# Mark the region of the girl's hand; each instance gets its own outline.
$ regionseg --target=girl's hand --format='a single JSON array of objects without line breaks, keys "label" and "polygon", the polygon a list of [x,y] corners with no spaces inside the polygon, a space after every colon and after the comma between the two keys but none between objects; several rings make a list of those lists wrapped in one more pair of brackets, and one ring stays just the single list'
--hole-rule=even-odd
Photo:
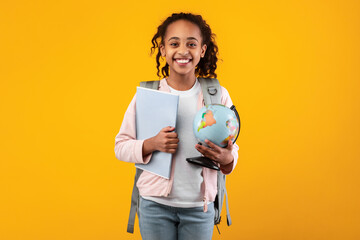
[{"label": "girl's hand", "polygon": [[205,142],[209,147],[201,146],[203,145],[197,144],[196,143],[195,148],[206,157],[207,157],[219,163],[224,172],[231,172],[233,160],[234,160],[232,153],[233,144],[231,140],[228,141],[228,144],[226,148],[223,148],[218,146],[210,141],[206,139]]},{"label": "girl's hand", "polygon": [[176,132],[174,132],[175,128],[173,127],[166,127],[162,129],[161,129],[159,133],[155,136],[151,138],[145,140],[143,146],[143,156],[145,156],[155,151],[158,151],[170,153],[175,153],[178,147],[178,143],[179,141],[178,136]]}]

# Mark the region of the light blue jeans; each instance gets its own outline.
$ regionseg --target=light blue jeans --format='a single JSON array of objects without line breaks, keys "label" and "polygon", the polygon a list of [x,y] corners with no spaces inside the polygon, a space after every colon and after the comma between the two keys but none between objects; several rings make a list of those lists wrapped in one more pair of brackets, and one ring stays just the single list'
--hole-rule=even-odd
[{"label": "light blue jeans", "polygon": [[185,208],[178,208],[156,203],[156,202],[144,199],[140,196],[139,211],[139,223],[141,235],[143,240],[211,240],[214,226],[214,204],[212,203],[208,205],[208,211],[203,213],[203,207]]}]

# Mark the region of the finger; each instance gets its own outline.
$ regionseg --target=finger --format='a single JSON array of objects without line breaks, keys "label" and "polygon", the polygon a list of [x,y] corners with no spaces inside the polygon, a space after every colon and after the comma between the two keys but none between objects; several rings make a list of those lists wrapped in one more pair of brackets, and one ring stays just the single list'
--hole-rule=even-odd
[{"label": "finger", "polygon": [[172,153],[172,154],[176,153],[177,149],[167,149],[166,152],[168,153]]},{"label": "finger", "polygon": [[180,141],[179,140],[178,138],[171,138],[167,140],[166,143],[167,144],[176,144]]},{"label": "finger", "polygon": [[160,131],[166,132],[170,132],[175,130],[175,127],[169,126],[165,127]]},{"label": "finger", "polygon": [[207,147],[197,144],[196,145],[196,149],[201,153],[204,155],[207,155],[212,154],[213,150]]},{"label": "finger", "polygon": [[214,150],[216,151],[220,151],[221,150],[220,147],[215,144],[207,139],[205,139],[205,143]]},{"label": "finger", "polygon": [[202,156],[204,156],[212,160],[215,160],[216,159],[214,154],[211,152],[206,152],[202,154],[204,155]]},{"label": "finger", "polygon": [[166,147],[166,149],[177,149],[178,148],[178,144],[168,144]]},{"label": "finger", "polygon": [[226,148],[229,150],[232,150],[233,146],[233,142],[230,140],[229,139],[228,144]]},{"label": "finger", "polygon": [[167,137],[172,138],[177,138],[178,136],[176,132],[169,132],[168,134],[167,132]]}]

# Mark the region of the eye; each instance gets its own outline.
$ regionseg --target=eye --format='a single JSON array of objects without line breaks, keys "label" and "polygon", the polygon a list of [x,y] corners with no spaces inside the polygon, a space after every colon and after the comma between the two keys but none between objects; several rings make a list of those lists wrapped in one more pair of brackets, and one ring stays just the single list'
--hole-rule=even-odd
[{"label": "eye", "polygon": [[198,45],[195,43],[189,43],[189,46],[192,47],[196,47]]},{"label": "eye", "polygon": [[170,42],[170,46],[177,46],[179,44],[175,42],[172,42],[171,44]]}]

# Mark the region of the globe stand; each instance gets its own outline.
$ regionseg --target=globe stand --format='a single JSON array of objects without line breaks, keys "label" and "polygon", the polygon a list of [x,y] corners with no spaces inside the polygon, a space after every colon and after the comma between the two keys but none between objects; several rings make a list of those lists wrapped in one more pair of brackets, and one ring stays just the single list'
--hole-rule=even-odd
[{"label": "globe stand", "polygon": [[187,161],[190,163],[198,165],[204,167],[219,171],[220,171],[220,169],[218,165],[212,160],[206,157],[199,156],[201,157],[196,157],[186,158],[186,162]]}]

